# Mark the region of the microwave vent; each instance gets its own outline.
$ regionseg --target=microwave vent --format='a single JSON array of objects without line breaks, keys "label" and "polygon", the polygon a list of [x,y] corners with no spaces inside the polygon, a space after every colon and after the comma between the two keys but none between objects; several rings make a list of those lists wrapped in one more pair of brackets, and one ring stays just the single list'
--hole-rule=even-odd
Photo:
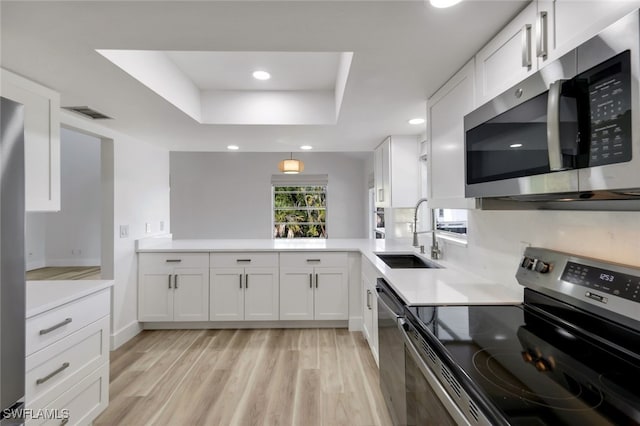
[{"label": "microwave vent", "polygon": [[61,108],[77,113],[94,120],[112,119],[112,118],[87,106],[70,106]]}]

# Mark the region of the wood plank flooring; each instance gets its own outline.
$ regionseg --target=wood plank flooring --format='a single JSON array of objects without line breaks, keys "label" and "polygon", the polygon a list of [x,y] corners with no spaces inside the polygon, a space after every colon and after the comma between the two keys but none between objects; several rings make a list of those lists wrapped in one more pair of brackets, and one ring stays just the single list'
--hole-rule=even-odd
[{"label": "wood plank flooring", "polygon": [[26,272],[26,279],[31,281],[32,280],[97,280],[101,279],[101,270],[100,266],[91,266],[89,267],[46,267],[33,270]]},{"label": "wood plank flooring", "polygon": [[110,381],[110,404],[93,425],[293,425],[362,426],[391,424],[379,387],[377,366],[361,333],[340,329],[247,329],[241,330],[160,330],[143,332],[111,354]]}]

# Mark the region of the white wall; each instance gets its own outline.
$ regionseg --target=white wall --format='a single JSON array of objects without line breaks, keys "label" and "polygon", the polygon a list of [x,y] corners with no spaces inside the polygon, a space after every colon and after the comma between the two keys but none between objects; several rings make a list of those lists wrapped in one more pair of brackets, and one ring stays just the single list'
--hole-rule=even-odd
[{"label": "white wall", "polygon": [[525,245],[537,246],[610,261],[638,266],[640,265],[640,212],[538,211],[469,211],[468,248],[445,241],[444,257],[491,280],[509,285],[518,285],[514,276]]},{"label": "white wall", "polygon": [[[277,166],[279,161],[289,157],[289,153],[257,153],[171,152],[171,205],[172,233],[176,239],[191,238],[272,238],[272,229],[271,175],[279,173]],[[293,156],[305,162],[305,174],[328,174],[327,205],[327,229],[329,238],[366,238],[366,228],[363,224],[367,198],[365,170],[366,155],[357,155],[338,153],[297,153]]]},{"label": "white wall", "polygon": [[27,212],[25,220],[25,232],[26,269],[29,270],[45,267],[47,265],[46,258],[46,217],[47,213],[39,212]]},{"label": "white wall", "polygon": [[[111,212],[103,211],[103,222],[109,222],[112,232],[106,232],[102,240],[103,258],[113,254],[111,263],[103,261],[103,270],[113,278],[111,321],[111,349],[116,348],[142,330],[137,320],[137,256],[135,250],[135,240],[145,237],[169,232],[169,154],[166,150],[132,138],[70,113],[63,111],[61,117],[63,125],[89,133],[102,139],[103,178],[109,182],[103,182],[103,190],[113,184],[112,200],[103,201],[103,207],[113,203],[113,220],[111,220]],[[119,232],[120,225],[129,225],[129,238],[120,238]],[[145,233],[145,223],[150,223],[151,233]],[[164,231],[159,230],[160,221],[164,222]]]},{"label": "white wall", "polygon": [[101,180],[100,139],[63,128],[61,132],[61,211],[46,213],[46,266],[87,266],[100,265],[101,249]]}]

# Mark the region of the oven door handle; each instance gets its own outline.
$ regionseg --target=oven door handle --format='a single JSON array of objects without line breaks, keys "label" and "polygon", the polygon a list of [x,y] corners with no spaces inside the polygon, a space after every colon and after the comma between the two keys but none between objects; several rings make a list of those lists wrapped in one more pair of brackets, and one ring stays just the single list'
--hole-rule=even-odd
[{"label": "oven door handle", "polygon": [[547,138],[549,165],[551,171],[559,171],[567,169],[563,164],[563,159],[561,147],[560,132],[560,103],[562,87],[565,80],[558,80],[550,84],[548,96],[547,111]]},{"label": "oven door handle", "polygon": [[405,327],[399,327],[402,333],[407,354],[410,356],[429,384],[439,400],[445,408],[449,414],[455,421],[457,425],[464,425],[471,426],[471,424],[452,399],[431,369],[425,362],[420,355],[417,349],[409,337]]}]

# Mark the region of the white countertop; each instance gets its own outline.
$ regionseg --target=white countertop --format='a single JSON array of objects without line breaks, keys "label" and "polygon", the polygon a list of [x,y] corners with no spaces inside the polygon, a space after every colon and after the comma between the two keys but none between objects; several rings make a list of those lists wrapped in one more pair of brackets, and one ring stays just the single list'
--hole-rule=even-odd
[{"label": "white countertop", "polygon": [[392,269],[376,256],[375,253],[417,253],[417,249],[411,246],[410,242],[401,240],[349,239],[306,240],[293,239],[279,240],[266,239],[254,240],[249,239],[217,240],[198,239],[184,240],[174,240],[170,238],[150,238],[137,241],[137,252],[186,252],[271,251],[348,251],[359,252],[375,266],[379,273],[404,300],[409,305],[520,304],[523,298],[523,288],[492,282],[450,263],[445,259],[436,261],[443,269]]},{"label": "white countertop", "polygon": [[113,280],[46,280],[42,281],[26,281],[26,317],[27,319],[69,302],[113,286]]}]

